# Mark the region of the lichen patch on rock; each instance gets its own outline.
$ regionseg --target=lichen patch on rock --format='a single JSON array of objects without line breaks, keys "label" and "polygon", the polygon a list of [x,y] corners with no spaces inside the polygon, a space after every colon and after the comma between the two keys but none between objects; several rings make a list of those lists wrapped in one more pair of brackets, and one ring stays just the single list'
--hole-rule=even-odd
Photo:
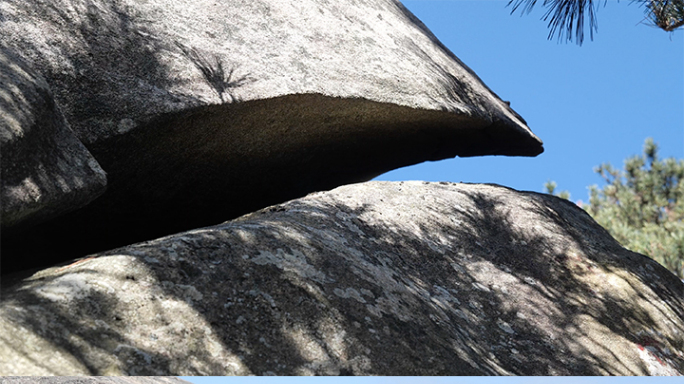
[{"label": "lichen patch on rock", "polygon": [[491,185],[373,182],[337,188],[259,211],[229,222],[99,254],[85,261],[40,272],[7,292],[1,303],[3,348],[0,373],[47,372],[58,374],[94,374],[213,375],[236,374],[474,375],[491,374],[542,375],[633,375],[682,373],[684,365],[683,285],[675,276],[648,258],[623,249],[581,209],[558,198]]}]

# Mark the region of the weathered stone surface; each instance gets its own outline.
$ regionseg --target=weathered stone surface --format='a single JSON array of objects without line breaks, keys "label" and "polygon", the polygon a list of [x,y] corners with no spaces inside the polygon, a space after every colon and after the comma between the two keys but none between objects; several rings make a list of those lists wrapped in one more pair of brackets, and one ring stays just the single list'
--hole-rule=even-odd
[{"label": "weathered stone surface", "polygon": [[392,0],[346,1],[305,0],[301,1],[125,0],[1,0],[0,35],[45,75],[72,127],[109,175],[109,190],[91,206],[17,239],[4,239],[6,253],[16,260],[52,259],[98,251],[218,222],[316,191],[365,180],[395,168],[429,160],[478,155],[538,155],[543,145],[520,118],[400,3]]},{"label": "weathered stone surface", "polygon": [[9,49],[0,45],[0,167],[1,179],[0,198],[2,231],[12,230],[48,219],[62,213],[81,207],[104,192],[107,176],[85,147],[73,134],[59,108],[55,103],[49,86],[44,79]]},{"label": "weathered stone surface", "polygon": [[650,258],[625,250],[579,208],[563,199],[496,186],[417,182],[395,183],[369,182],[315,194],[266,209],[217,226],[203,228],[107,252],[71,264],[44,270],[4,291],[0,309],[0,374],[136,374],[153,375],[296,374],[469,375],[492,374],[546,375],[613,375],[680,374],[684,369],[684,283]]},{"label": "weathered stone surface", "polygon": [[188,381],[173,377],[88,377],[34,377],[0,377],[0,384],[191,384]]},{"label": "weathered stone surface", "polygon": [[519,134],[520,154],[538,154],[541,145],[521,119],[429,32],[425,26],[398,2],[393,0],[345,1],[308,0],[295,2],[274,0],[216,2],[209,0],[154,0],[142,2],[130,0],[40,0],[36,1],[2,0],[3,23],[1,29],[8,42],[36,62],[52,83],[69,120],[81,139],[89,143],[134,129],[151,117],[205,105],[265,99],[294,94],[318,94],[332,97],[357,98],[429,110],[448,111],[477,118],[488,125],[498,121]]}]

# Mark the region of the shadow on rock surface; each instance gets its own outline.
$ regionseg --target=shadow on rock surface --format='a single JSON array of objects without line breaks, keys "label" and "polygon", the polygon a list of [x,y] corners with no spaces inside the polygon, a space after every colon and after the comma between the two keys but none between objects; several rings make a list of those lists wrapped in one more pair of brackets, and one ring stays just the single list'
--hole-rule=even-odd
[{"label": "shadow on rock surface", "polygon": [[511,374],[522,375],[614,375],[679,374],[684,368],[683,286],[678,279],[652,260],[623,249],[583,211],[562,199],[493,186],[404,183],[369,183],[337,189],[275,206],[218,226],[196,230],[111,251],[72,265],[42,272],[7,292],[1,307],[5,346],[2,357],[21,355],[14,366],[1,367],[29,373],[45,353],[54,354],[71,363],[41,365],[48,373],[210,375],[240,374],[469,375]]},{"label": "shadow on rock surface", "polygon": [[[41,5],[30,7],[17,0],[5,0],[15,4],[16,9],[29,8],[40,21],[36,26],[48,34],[56,34],[60,39],[55,45],[62,48],[57,55],[64,55],[64,62],[51,62],[50,48],[36,45],[32,41],[22,40],[22,49],[45,68],[44,73],[56,94],[59,103],[77,135],[86,145],[99,139],[128,131],[136,126],[132,120],[120,119],[120,116],[136,115],[149,97],[149,92],[163,93],[169,104],[178,103],[199,104],[199,100],[191,95],[173,94],[167,90],[182,83],[174,77],[168,62],[161,61],[159,53],[170,49],[170,44],[160,39],[151,32],[152,21],[142,18],[134,8],[122,1],[100,1],[96,0],[70,1],[63,4],[48,1]],[[137,103],[124,101],[138,97],[141,101]],[[158,111],[150,110],[147,116],[154,117]]]},{"label": "shadow on rock surface", "polygon": [[75,137],[54,98],[51,89],[43,77],[5,45],[4,40],[0,44],[0,80],[2,95],[0,99],[0,184],[1,216],[0,225],[3,233],[10,228],[26,227],[79,208],[101,195],[106,187],[106,175],[82,143]]},{"label": "shadow on rock surface", "polygon": [[[236,70],[234,67],[229,69],[227,74],[224,67],[224,63],[220,56],[214,55],[209,58],[202,54],[196,49],[191,47],[187,47],[177,41],[176,44],[186,57],[200,70],[208,84],[214,89],[222,103],[228,102],[231,103],[241,100],[234,94],[233,89],[238,88],[248,83],[255,81],[249,74],[237,77],[233,76]],[[228,100],[224,99],[224,94],[228,95]]]}]

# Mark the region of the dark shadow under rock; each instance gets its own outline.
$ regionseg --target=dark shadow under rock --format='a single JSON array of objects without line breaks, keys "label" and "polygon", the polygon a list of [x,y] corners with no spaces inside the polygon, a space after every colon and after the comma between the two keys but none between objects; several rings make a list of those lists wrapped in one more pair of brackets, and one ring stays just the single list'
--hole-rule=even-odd
[{"label": "dark shadow under rock", "polygon": [[421,110],[360,99],[347,99],[308,94],[205,107],[180,114],[167,115],[152,122],[148,126],[89,146],[90,150],[108,174],[109,188],[105,194],[85,208],[20,233],[3,233],[3,273],[52,264],[75,257],[202,226],[212,225],[267,206],[345,184],[368,180],[386,171],[428,160],[437,160],[457,156],[496,155],[537,155],[542,149],[535,137],[509,129],[503,121],[485,123],[481,119],[440,111]]},{"label": "dark shadow under rock", "polygon": [[69,258],[220,222],[263,207],[347,183],[366,180],[396,167],[457,156],[497,155],[534,156],[544,151],[542,144],[519,115],[433,35],[416,17],[395,0],[335,1],[322,0],[225,2],[205,0],[50,0],[40,1],[4,0],[0,34],[11,49],[44,77],[71,128],[109,175],[108,192],[84,208],[38,227],[2,231],[2,273],[51,264]]}]

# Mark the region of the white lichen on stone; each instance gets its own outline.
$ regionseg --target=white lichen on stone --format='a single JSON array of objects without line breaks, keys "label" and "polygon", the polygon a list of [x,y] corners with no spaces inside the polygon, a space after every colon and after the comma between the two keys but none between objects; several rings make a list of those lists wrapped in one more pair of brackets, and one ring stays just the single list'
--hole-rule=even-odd
[{"label": "white lichen on stone", "polygon": [[285,271],[295,273],[303,278],[310,279],[319,283],[324,283],[326,280],[326,275],[309,263],[305,254],[298,250],[294,249],[289,254],[279,247],[275,254],[264,250],[260,250],[258,255],[249,260],[258,265],[262,265],[271,264]]},{"label": "white lichen on stone", "polygon": [[333,291],[336,296],[343,298],[352,298],[361,303],[365,305],[366,301],[356,289],[349,287],[345,289],[335,288]]}]

